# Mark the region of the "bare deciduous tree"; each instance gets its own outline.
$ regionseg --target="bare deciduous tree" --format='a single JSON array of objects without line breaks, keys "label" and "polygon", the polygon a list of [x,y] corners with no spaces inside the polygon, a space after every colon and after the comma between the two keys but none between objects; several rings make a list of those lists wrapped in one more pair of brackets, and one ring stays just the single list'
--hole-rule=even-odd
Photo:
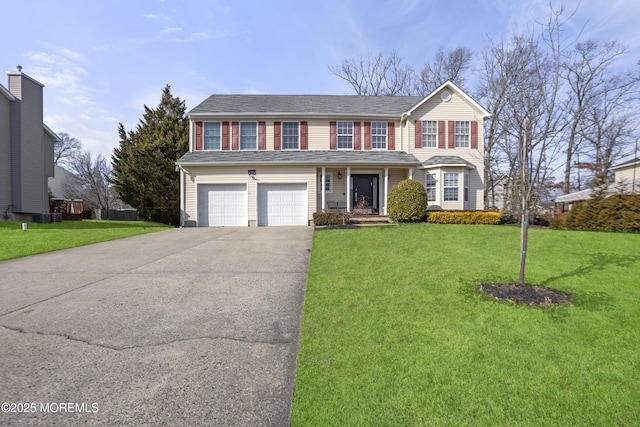
[{"label": "bare deciduous tree", "polygon": [[80,183],[80,187],[75,190],[78,194],[72,196],[83,199],[85,205],[85,209],[109,209],[114,198],[114,194],[109,179],[112,173],[110,163],[100,154],[94,158],[89,152],[83,151],[74,157],[71,163],[71,169],[78,179]]},{"label": "bare deciduous tree", "polygon": [[329,66],[329,72],[345,81],[354,91],[357,95],[382,96],[410,95],[413,83],[414,72],[410,66],[406,65],[395,51],[386,57],[381,51],[376,54],[369,53],[353,59],[346,59],[338,66]]},{"label": "bare deciduous tree", "polygon": [[[593,112],[607,110],[611,113],[612,103],[605,107],[596,105],[606,100],[605,92],[620,91],[626,88],[631,89],[626,79],[611,78],[611,69],[616,59],[625,53],[626,49],[616,41],[602,42],[589,40],[584,42],[578,42],[569,53],[563,65],[565,79],[568,89],[568,95],[566,99],[566,111],[570,121],[568,129],[563,187],[564,192],[569,193],[572,189],[580,190],[581,188],[572,187],[571,176],[575,166],[573,156],[580,151],[581,135],[590,135],[598,130],[592,127],[597,126]],[[614,82],[621,87],[615,88],[611,87]],[[586,116],[590,113],[591,118]]]},{"label": "bare deciduous tree", "polygon": [[54,143],[54,164],[61,166],[68,166],[74,157],[80,153],[81,149],[81,141],[75,138],[71,137],[67,132],[58,132],[59,140]]},{"label": "bare deciduous tree", "polygon": [[632,102],[637,99],[637,91],[640,81],[640,76],[632,74],[614,76],[605,82],[600,92],[586,110],[583,119],[584,124],[580,133],[582,144],[581,155],[589,161],[593,175],[591,186],[606,186],[611,168],[615,162],[623,157],[625,153],[625,149],[633,145],[637,130],[637,121],[633,120],[636,115],[637,103]]},{"label": "bare deciduous tree", "polygon": [[433,60],[426,62],[420,72],[416,81],[415,90],[417,94],[425,96],[429,94],[449,80],[464,90],[466,79],[466,75],[469,71],[471,66],[472,54],[471,50],[465,47],[459,47],[447,52],[441,48],[437,51]]}]

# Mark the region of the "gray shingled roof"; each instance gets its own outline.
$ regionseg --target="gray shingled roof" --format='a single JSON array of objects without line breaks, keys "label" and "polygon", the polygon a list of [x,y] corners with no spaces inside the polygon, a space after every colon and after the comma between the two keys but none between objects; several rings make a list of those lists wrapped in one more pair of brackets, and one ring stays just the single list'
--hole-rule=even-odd
[{"label": "gray shingled roof", "polygon": [[450,166],[459,165],[464,165],[467,167],[474,169],[475,167],[473,164],[457,156],[433,156],[422,163],[422,167],[431,167],[441,165],[452,165]]},{"label": "gray shingled roof", "polygon": [[397,151],[343,151],[339,150],[323,151],[302,151],[202,151],[188,152],[179,159],[177,164],[186,166],[202,164],[221,165],[246,164],[288,164],[335,165],[339,164],[343,165],[364,164],[396,166],[416,166],[420,164],[419,160],[411,154]]},{"label": "gray shingled roof", "polygon": [[409,111],[412,107],[425,98],[418,96],[366,96],[344,95],[212,95],[189,112],[189,115],[299,115],[314,116],[373,116],[400,117],[402,113]]},{"label": "gray shingled roof", "polygon": [[619,168],[632,165],[640,162],[640,157],[639,157],[627,161],[613,167],[611,168],[614,169],[614,170]]}]

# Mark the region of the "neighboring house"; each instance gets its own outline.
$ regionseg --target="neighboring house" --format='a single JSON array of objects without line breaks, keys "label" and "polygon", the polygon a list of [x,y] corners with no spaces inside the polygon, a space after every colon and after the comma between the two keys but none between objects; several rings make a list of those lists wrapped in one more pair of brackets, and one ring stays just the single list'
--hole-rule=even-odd
[{"label": "neighboring house", "polygon": [[43,85],[25,74],[19,66],[17,71],[8,72],[8,90],[0,84],[0,207],[3,213],[2,218],[26,221],[37,220],[49,212],[48,177],[54,176],[53,146],[58,136],[43,123]]},{"label": "neighboring house", "polygon": [[81,194],[82,188],[82,183],[77,176],[58,165],[54,165],[54,177],[50,177],[48,181],[49,190],[51,197],[58,199],[74,198]]},{"label": "neighboring house", "polygon": [[625,162],[611,168],[614,172],[615,176],[615,181],[617,185],[622,187],[622,191],[633,194],[640,193],[640,157]]},{"label": "neighboring house", "polygon": [[352,209],[363,202],[375,213],[386,214],[388,195],[394,185],[407,178],[421,182],[427,190],[430,209],[467,210],[483,210],[483,146],[484,119],[490,114],[450,81],[426,97],[393,97],[294,95],[213,95],[190,111],[190,150],[177,162],[180,172],[182,225],[191,226],[304,225],[312,224],[314,212]]},{"label": "neighboring house", "polygon": [[[608,185],[608,189],[605,194],[621,193],[628,194],[640,194],[640,158],[636,158],[620,164],[611,168],[614,172],[614,182]],[[554,217],[564,217],[571,209],[573,203],[579,201],[591,199],[593,192],[592,188],[579,191],[559,196],[554,199]]]}]

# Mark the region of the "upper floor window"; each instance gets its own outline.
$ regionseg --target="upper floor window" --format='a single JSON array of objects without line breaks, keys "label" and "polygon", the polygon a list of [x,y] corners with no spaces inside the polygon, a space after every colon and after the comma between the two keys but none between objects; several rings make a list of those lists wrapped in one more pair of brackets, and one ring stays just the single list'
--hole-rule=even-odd
[{"label": "upper floor window", "polygon": [[282,150],[299,150],[299,122],[282,122]]},{"label": "upper floor window", "polygon": [[203,122],[203,142],[204,150],[221,150],[221,135],[220,137],[221,129],[220,122]]},{"label": "upper floor window", "polygon": [[240,150],[257,150],[257,122],[240,122]]},{"label": "upper floor window", "polygon": [[455,148],[470,148],[470,121],[455,121]]},{"label": "upper floor window", "polygon": [[443,201],[458,201],[458,186],[459,174],[457,173],[445,172],[443,175]]},{"label": "upper floor window", "polygon": [[424,120],[422,123],[422,148],[437,148],[437,132],[438,122],[434,120]]},{"label": "upper floor window", "polygon": [[387,149],[387,122],[371,122],[371,149]]},{"label": "upper floor window", "polygon": [[337,149],[353,149],[353,122],[341,121],[337,121]]},{"label": "upper floor window", "polygon": [[435,173],[431,173],[427,172],[425,176],[425,185],[427,196],[427,200],[430,202],[436,202],[436,197],[437,181]]}]

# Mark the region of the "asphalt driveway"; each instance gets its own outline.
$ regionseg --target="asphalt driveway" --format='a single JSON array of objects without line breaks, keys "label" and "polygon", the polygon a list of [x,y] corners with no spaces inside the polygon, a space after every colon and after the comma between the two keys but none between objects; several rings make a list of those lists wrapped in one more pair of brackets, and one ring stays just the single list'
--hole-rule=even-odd
[{"label": "asphalt driveway", "polygon": [[313,229],[309,227],[175,229],[0,263],[0,425],[220,425],[283,426],[289,423],[305,283]]}]

